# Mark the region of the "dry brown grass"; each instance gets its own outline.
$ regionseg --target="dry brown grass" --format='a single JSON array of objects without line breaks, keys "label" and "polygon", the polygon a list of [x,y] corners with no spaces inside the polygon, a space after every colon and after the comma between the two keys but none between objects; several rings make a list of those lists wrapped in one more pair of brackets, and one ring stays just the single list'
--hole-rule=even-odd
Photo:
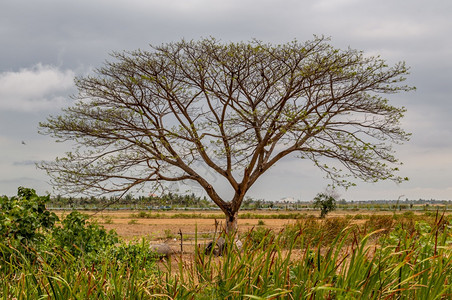
[{"label": "dry brown grass", "polygon": [[[104,211],[96,213],[93,211],[83,211],[108,230],[113,229],[125,240],[139,239],[143,237],[156,241],[166,241],[171,242],[168,237],[179,238],[178,233],[181,229],[185,240],[189,241],[196,231],[198,232],[198,238],[203,241],[203,233],[211,232],[215,232],[215,222],[218,222],[217,231],[220,231],[224,222],[224,214],[219,211],[170,211],[148,212],[146,213],[159,214],[159,218],[141,218],[137,216],[140,211],[126,210],[119,211]],[[296,219],[280,219],[264,218],[264,225],[258,225],[259,218],[247,219],[241,218],[239,213],[238,227],[240,233],[246,232],[255,227],[263,227],[277,232],[283,229],[287,225],[295,223]],[[367,210],[351,211],[338,210],[328,214],[327,218],[350,218],[352,224],[362,225],[369,221],[372,215],[385,216],[389,217],[393,215],[395,211],[380,211],[376,212]],[[301,214],[302,218],[315,217],[319,216],[319,211],[283,211],[260,210],[256,211],[243,211],[242,214],[249,214],[258,216],[281,215],[287,215],[297,213]],[[174,215],[186,214],[188,218],[174,218]],[[68,214],[70,212],[59,211],[55,212],[60,216]],[[190,218],[194,215],[199,215],[204,216],[201,218]],[[423,212],[416,212],[415,214],[423,215]],[[396,214],[403,214],[404,212],[400,212],[396,211]],[[357,215],[360,218],[354,219]]]}]

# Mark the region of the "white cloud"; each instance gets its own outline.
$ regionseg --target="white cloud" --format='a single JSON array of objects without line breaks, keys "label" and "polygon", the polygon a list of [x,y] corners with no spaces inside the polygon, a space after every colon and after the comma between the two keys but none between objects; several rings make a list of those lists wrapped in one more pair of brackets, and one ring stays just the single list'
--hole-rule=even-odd
[{"label": "white cloud", "polygon": [[30,68],[26,68],[22,69],[17,72],[6,72],[0,73],[0,110],[33,112],[61,108],[64,104],[74,85],[73,80],[75,75],[72,70],[60,70],[56,67],[46,65],[38,64]]}]

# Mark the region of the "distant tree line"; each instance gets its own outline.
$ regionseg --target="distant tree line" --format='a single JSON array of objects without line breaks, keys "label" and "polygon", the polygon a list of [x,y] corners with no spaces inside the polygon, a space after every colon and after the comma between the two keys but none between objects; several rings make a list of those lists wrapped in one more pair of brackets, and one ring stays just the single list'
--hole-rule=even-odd
[{"label": "distant tree line", "polygon": [[[193,193],[189,194],[181,194],[173,192],[168,192],[161,195],[135,196],[131,194],[126,194],[122,199],[114,196],[108,197],[65,197],[58,195],[51,198],[47,205],[50,208],[94,209],[104,207],[115,209],[182,209],[187,208],[212,209],[216,208],[215,204],[205,196],[198,196]],[[343,210],[355,210],[359,209],[366,210],[433,210],[439,205],[444,206],[447,210],[452,209],[452,202],[449,200],[426,200],[422,199],[416,200],[379,200],[357,201],[346,201],[344,198],[337,201],[337,208]],[[241,209],[246,210],[258,210],[262,209],[279,210],[309,210],[315,208],[315,201],[270,201],[261,199],[257,199],[247,196],[244,200]]]},{"label": "distant tree line", "polygon": [[109,207],[116,208],[120,207],[141,208],[164,208],[187,207],[193,207],[206,208],[214,205],[211,200],[210,202],[205,196],[201,197],[194,194],[180,194],[168,192],[159,196],[157,195],[142,196],[142,195],[135,197],[131,194],[127,194],[121,198],[115,196],[105,197],[107,196],[97,197],[64,197],[60,195],[51,198],[48,204],[49,207],[60,208],[88,208]]}]

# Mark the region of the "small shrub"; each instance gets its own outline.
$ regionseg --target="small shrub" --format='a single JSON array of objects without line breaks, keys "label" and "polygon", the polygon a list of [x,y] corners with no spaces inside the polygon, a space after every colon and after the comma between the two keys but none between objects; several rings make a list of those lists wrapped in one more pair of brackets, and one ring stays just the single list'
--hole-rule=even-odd
[{"label": "small shrub", "polygon": [[424,216],[429,217],[434,217],[438,214],[437,213],[436,211],[425,211],[424,214]]},{"label": "small shrub", "polygon": [[141,211],[135,216],[138,218],[148,218],[149,216],[145,211]]},{"label": "small shrub", "polygon": [[201,238],[207,239],[212,237],[210,236],[213,234],[207,233],[203,233],[201,234]]},{"label": "small shrub", "polygon": [[132,219],[128,221],[129,226],[130,225],[133,225],[138,223],[138,220],[136,219]]},{"label": "small shrub", "polygon": [[153,250],[149,247],[149,243],[143,238],[140,242],[121,243],[115,247],[110,248],[110,249],[106,255],[110,258],[111,261],[114,261],[121,265],[122,264],[134,266],[134,268],[149,269],[155,268],[155,254]]},{"label": "small shrub", "polygon": [[103,219],[103,223],[106,224],[113,224],[113,220],[111,216],[104,216]]},{"label": "small shrub", "polygon": [[349,221],[344,218],[330,218],[324,220],[321,225],[322,237],[323,237],[322,242],[325,244],[327,244],[334,240],[345,228],[349,226]]},{"label": "small shrub", "polygon": [[101,251],[106,249],[119,241],[117,234],[113,231],[108,232],[101,226],[96,223],[88,223],[87,221],[89,217],[76,211],[73,211],[61,222],[63,226],[55,228],[52,234],[53,239],[53,243],[69,252],[75,256],[79,256],[83,254],[90,254],[94,257]]},{"label": "small shrub", "polygon": [[36,245],[44,240],[44,233],[52,229],[58,218],[53,212],[49,212],[45,207],[45,203],[49,201],[49,196],[37,196],[35,190],[22,187],[19,187],[17,197],[0,197],[0,238],[5,241],[7,240],[12,246],[18,247],[21,245]]},{"label": "small shrub", "polygon": [[168,239],[173,239],[175,236],[170,229],[165,229],[164,232],[165,238]]},{"label": "small shrub", "polygon": [[265,223],[263,220],[259,219],[257,224],[258,226],[262,226],[266,224]]},{"label": "small shrub", "polygon": [[410,219],[414,218],[415,214],[414,216],[414,212],[410,211],[406,211],[403,213],[403,217],[405,218],[409,218]]}]

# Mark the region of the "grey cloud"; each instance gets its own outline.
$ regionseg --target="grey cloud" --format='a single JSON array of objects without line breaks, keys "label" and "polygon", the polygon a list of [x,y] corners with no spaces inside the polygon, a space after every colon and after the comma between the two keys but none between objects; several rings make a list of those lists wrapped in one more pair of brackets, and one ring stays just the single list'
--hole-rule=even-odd
[{"label": "grey cloud", "polygon": [[279,1],[150,1],[84,1],[68,2],[45,0],[39,2],[19,0],[3,3],[0,18],[2,40],[9,40],[2,48],[2,57],[10,56],[11,60],[2,61],[0,69],[10,68],[15,59],[32,64],[36,62],[32,57],[41,57],[44,64],[55,64],[60,61],[72,68],[78,64],[92,64],[97,65],[105,59],[109,51],[146,47],[148,43],[158,43],[186,38],[196,38],[212,35],[225,40],[247,40],[253,37],[261,39],[282,42],[295,38],[308,39],[314,34],[324,34],[333,36],[336,42],[344,46],[378,48],[387,41],[398,43],[402,46],[409,40],[419,41],[418,46],[424,44],[418,39],[444,34],[448,27],[443,25],[441,21],[448,16],[447,12],[451,5],[446,1],[431,1],[431,8],[422,1],[411,1],[409,5],[402,5],[389,0],[376,2],[368,1]]},{"label": "grey cloud", "polygon": [[60,108],[64,105],[66,96],[73,87],[74,72],[70,70],[66,70],[62,71],[55,67],[38,64],[30,68],[25,68],[15,72],[8,72],[0,73],[0,110],[15,111],[29,111],[52,110]]},{"label": "grey cloud", "polygon": [[[18,139],[47,139],[36,135],[37,122],[44,121],[48,114],[55,113],[55,109],[68,104],[68,95],[73,93],[66,81],[68,74],[84,74],[92,67],[100,67],[111,51],[131,50],[138,48],[147,48],[149,43],[156,44],[178,40],[213,36],[227,42],[257,38],[266,42],[281,43],[296,38],[301,41],[312,38],[313,34],[324,34],[332,37],[332,44],[340,48],[352,47],[370,54],[380,55],[391,64],[404,59],[412,70],[407,83],[418,87],[416,92],[399,95],[389,95],[390,103],[396,106],[406,106],[408,111],[403,123],[407,130],[413,133],[412,141],[407,144],[416,151],[403,150],[397,156],[411,164],[420,158],[427,159],[429,155],[418,156],[426,151],[432,158],[442,156],[452,148],[452,119],[449,115],[452,108],[450,79],[452,75],[452,39],[452,1],[444,0],[421,1],[325,0],[311,1],[243,0],[217,1],[197,0],[165,1],[152,0],[110,1],[68,1],[46,0],[34,1],[3,1],[0,5],[0,38],[2,42],[0,49],[0,74],[25,74],[20,70],[32,70],[39,63],[43,66],[52,66],[56,78],[46,80],[42,85],[50,88],[44,92],[32,92],[31,88],[9,90],[0,88],[0,137],[5,136]],[[303,188],[304,192],[313,195],[324,187],[325,183],[321,174],[311,172],[314,168],[301,168],[297,165],[283,163],[268,174],[263,183],[252,190],[260,199],[270,193],[275,200]],[[20,100],[21,105],[15,103],[15,110],[4,111],[10,100],[5,104],[6,99]],[[353,197],[377,190],[363,186]],[[388,189],[388,195],[395,191],[393,185],[384,185],[381,189]],[[432,196],[449,193],[446,191],[431,190]],[[407,176],[417,178],[411,165]],[[37,160],[46,154],[35,152]],[[413,191],[423,194],[413,186],[407,186]],[[268,189],[276,182],[281,187]],[[441,175],[451,178],[452,174],[445,172]],[[18,163],[23,162],[19,157],[12,160]],[[68,88],[57,88],[52,82]],[[423,189],[429,184],[427,177]],[[417,173],[422,173],[422,165]],[[36,108],[26,110],[27,106]]]},{"label": "grey cloud", "polygon": [[13,165],[16,166],[27,166],[34,165],[40,161],[26,160],[24,161],[17,161],[13,162]]},{"label": "grey cloud", "polygon": [[21,186],[23,187],[32,188],[36,190],[38,194],[44,194],[47,188],[42,188],[45,186],[45,182],[41,180],[35,178],[27,177],[16,177],[18,178],[0,179],[0,195],[13,196],[17,194],[17,188]]}]

